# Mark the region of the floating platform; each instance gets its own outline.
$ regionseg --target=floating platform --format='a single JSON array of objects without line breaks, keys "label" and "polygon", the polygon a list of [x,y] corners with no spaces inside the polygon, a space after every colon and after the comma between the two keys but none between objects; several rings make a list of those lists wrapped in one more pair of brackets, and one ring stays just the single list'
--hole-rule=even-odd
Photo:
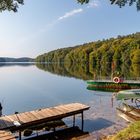
[{"label": "floating platform", "polygon": [[94,90],[101,91],[116,92],[121,90],[130,89],[139,89],[140,87],[140,80],[139,82],[131,81],[126,81],[118,83],[115,83],[109,80],[104,80],[106,81],[100,80],[91,80],[87,81],[88,86],[87,87],[88,90]]}]

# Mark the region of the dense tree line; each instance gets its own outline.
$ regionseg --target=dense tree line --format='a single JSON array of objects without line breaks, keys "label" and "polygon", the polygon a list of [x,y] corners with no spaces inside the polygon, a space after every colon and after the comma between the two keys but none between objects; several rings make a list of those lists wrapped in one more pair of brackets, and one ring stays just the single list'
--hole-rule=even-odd
[{"label": "dense tree line", "polygon": [[92,42],[77,46],[73,47],[63,48],[52,51],[41,55],[36,58],[36,61],[40,63],[45,63],[43,62],[52,63],[63,63],[67,70],[68,69],[75,71],[74,69],[76,69],[80,72],[80,71],[84,71],[82,73],[92,73],[94,76],[94,73],[98,73],[100,69],[100,72],[101,70],[103,75],[108,75],[111,71],[115,73],[116,72],[121,71],[124,75],[130,73],[130,69],[133,74],[134,71],[137,76],[140,76],[140,71],[139,73],[140,67],[140,33],[135,33],[137,34],[133,34],[125,36],[119,36],[116,38],[112,38],[100,41]]}]

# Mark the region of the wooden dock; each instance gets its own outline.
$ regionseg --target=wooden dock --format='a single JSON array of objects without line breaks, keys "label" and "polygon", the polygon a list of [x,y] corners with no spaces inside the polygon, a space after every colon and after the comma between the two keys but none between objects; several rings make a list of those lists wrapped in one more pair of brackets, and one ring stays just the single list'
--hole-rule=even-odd
[{"label": "wooden dock", "polygon": [[70,103],[72,104],[59,105],[59,106],[47,108],[41,109],[36,110],[22,113],[15,114],[7,116],[0,117],[0,130],[6,130],[15,131],[19,131],[19,139],[21,139],[21,132],[26,129],[32,126],[35,126],[46,122],[63,119],[63,118],[71,116],[73,116],[73,126],[75,126],[75,115],[77,114],[81,114],[81,129],[83,130],[84,121],[83,114],[84,111],[89,109],[89,106],[79,103]]},{"label": "wooden dock", "polygon": [[13,136],[11,132],[2,130],[0,132],[0,140],[16,140],[14,136]]}]

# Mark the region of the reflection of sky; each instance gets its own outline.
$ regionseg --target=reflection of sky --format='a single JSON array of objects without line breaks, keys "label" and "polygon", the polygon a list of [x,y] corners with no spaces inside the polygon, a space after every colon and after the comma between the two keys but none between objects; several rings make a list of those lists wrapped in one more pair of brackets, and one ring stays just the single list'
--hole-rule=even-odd
[{"label": "reflection of sky", "polygon": [[[3,108],[3,114],[12,114],[16,111],[21,112],[37,109],[44,107],[57,106],[55,105],[67,103],[78,102],[84,103],[90,106],[90,110],[85,112],[85,117],[84,115],[85,121],[85,130],[92,133],[93,132],[99,131],[103,129],[110,128],[112,132],[116,131],[118,126],[122,128],[123,125],[119,118],[116,115],[115,106],[116,108],[117,103],[115,100],[113,106],[111,101],[112,93],[107,92],[91,91],[86,89],[86,82],[78,79],[54,75],[48,72],[43,71],[39,69],[33,65],[34,66],[23,67],[19,66],[1,67],[0,70],[0,75],[1,79],[0,82],[0,102],[2,102]],[[80,128],[81,124],[81,117],[77,115],[76,119],[76,123]],[[66,123],[71,123],[72,121],[66,118]]]},{"label": "reflection of sky", "polygon": [[2,101],[5,113],[12,113],[15,111],[20,111],[18,112],[29,110],[31,110],[35,108],[39,108],[45,106],[50,106],[64,103],[75,102],[85,102],[91,98],[92,96],[91,94],[87,94],[86,85],[87,84],[83,81],[79,80],[73,78],[63,77],[51,74],[47,72],[42,71],[38,69],[34,66],[26,67],[15,66],[11,67],[1,67],[0,70],[0,75],[1,79],[0,84],[0,101]]}]

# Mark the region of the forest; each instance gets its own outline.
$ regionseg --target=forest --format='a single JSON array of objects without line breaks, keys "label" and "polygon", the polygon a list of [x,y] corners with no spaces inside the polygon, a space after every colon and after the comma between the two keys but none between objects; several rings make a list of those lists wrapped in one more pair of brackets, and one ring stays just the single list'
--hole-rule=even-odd
[{"label": "forest", "polygon": [[42,63],[56,63],[60,65],[58,66],[64,65],[64,67],[68,70],[76,69],[77,72],[81,73],[82,70],[85,74],[89,73],[94,76],[95,75],[99,75],[99,71],[103,76],[108,76],[112,72],[115,74],[123,75],[124,77],[128,77],[132,75],[132,73],[134,77],[140,77],[140,32],[133,34],[125,36],[118,36],[117,38],[113,38],[95,41],[96,42],[91,42],[80,45],[79,45],[72,47],[62,48],[40,55],[36,58],[36,62],[41,64]]}]

